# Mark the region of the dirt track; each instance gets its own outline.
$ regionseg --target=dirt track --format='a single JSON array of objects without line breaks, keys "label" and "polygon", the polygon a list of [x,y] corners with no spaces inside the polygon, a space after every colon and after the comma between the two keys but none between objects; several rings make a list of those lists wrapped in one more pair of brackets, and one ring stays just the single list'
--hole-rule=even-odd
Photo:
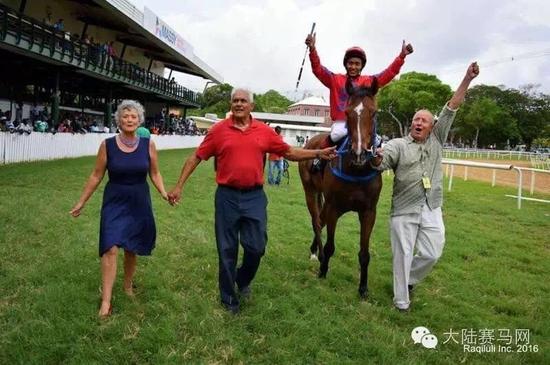
[{"label": "dirt track", "polygon": [[[513,170],[496,170],[496,185],[517,187],[517,172]],[[474,180],[485,181],[491,183],[492,179],[493,170],[484,168],[468,167],[468,180]],[[534,191],[550,195],[550,173],[536,173]],[[511,164],[520,167],[526,167],[530,168],[531,164],[527,161],[485,160],[473,160],[471,161],[499,164]],[[531,172],[523,172],[523,183],[524,193],[528,193],[530,191],[531,183]],[[454,166],[454,177],[457,178],[464,179],[464,166]],[[446,173],[447,165],[443,165],[443,171]],[[449,165],[448,170],[450,174],[451,169]]]}]

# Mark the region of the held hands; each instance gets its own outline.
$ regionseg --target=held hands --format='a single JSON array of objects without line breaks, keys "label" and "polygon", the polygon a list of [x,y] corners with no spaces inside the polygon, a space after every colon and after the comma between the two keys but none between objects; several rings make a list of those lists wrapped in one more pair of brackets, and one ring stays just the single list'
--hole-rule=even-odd
[{"label": "held hands", "polygon": [[310,51],[311,51],[315,49],[316,37],[316,33],[313,33],[313,36],[312,34],[308,34],[308,35],[306,38],[305,43],[308,47]]},{"label": "held hands", "polygon": [[469,66],[466,73],[465,78],[469,79],[467,80],[472,80],[479,75],[479,67],[477,64],[477,62],[474,62],[469,65]]},{"label": "held hands", "polygon": [[402,46],[400,54],[400,57],[404,59],[407,55],[411,54],[414,51],[412,46],[409,42],[407,45],[403,39]]},{"label": "held hands", "polygon": [[180,202],[181,196],[181,189],[175,188],[174,189],[167,193],[167,199],[170,205],[174,206],[178,204]]},{"label": "held hands", "polygon": [[318,154],[317,152],[318,158],[325,160],[330,160],[334,159],[337,155],[336,150],[337,147],[335,146],[331,146],[333,147],[330,147],[319,150]]}]

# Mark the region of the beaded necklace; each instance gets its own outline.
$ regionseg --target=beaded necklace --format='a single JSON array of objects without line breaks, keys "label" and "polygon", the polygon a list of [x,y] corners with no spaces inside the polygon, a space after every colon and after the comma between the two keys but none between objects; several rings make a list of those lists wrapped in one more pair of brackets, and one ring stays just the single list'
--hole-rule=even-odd
[{"label": "beaded necklace", "polygon": [[122,134],[119,134],[118,137],[119,137],[119,141],[124,145],[129,148],[133,148],[137,146],[139,142],[140,139],[138,138],[133,139],[135,140],[129,139],[127,139],[122,136]]}]

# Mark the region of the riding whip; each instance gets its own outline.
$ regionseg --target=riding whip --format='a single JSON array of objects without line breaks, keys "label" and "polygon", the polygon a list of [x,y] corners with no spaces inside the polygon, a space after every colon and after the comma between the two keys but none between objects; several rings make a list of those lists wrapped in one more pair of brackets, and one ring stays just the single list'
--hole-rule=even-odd
[{"label": "riding whip", "polygon": [[[301,66],[298,77],[296,85],[296,90],[294,91],[297,91],[301,78],[304,65],[307,54],[308,48],[306,45],[306,49],[305,52]],[[316,23],[314,22],[312,25],[311,32],[310,30],[310,35],[313,35]]]}]

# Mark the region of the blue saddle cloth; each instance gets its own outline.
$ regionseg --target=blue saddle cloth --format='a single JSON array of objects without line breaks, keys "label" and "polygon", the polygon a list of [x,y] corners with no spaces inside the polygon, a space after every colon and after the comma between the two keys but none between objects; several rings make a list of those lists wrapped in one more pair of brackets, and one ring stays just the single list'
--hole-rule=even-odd
[{"label": "blue saddle cloth", "polygon": [[[351,175],[344,172],[343,166],[343,162],[345,155],[349,153],[350,140],[348,135],[338,146],[337,149],[337,158],[332,162],[336,161],[336,164],[332,163],[330,164],[330,168],[333,175],[342,180],[353,183],[366,184],[375,177],[379,175],[381,172],[377,170],[365,168],[365,172],[364,175]],[[368,152],[367,160],[373,159],[374,155],[372,151]]]}]

